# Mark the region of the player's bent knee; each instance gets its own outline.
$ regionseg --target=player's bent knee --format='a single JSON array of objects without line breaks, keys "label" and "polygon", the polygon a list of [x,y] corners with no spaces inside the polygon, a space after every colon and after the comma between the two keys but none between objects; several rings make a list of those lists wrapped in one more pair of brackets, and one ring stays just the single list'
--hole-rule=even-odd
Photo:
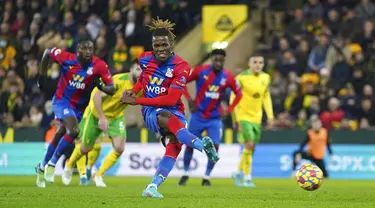
[{"label": "player's bent knee", "polygon": [[125,148],[124,146],[115,146],[114,149],[114,151],[118,153],[118,154],[122,154],[124,152]]},{"label": "player's bent knee", "polygon": [[172,113],[168,112],[164,112],[166,111],[162,112],[157,115],[157,119],[159,124],[161,128],[167,128],[168,126],[168,121],[170,117],[175,116]]},{"label": "player's bent knee", "polygon": [[172,143],[177,143],[178,141],[178,140],[174,135],[170,135],[169,137],[168,135],[169,142]]},{"label": "player's bent knee", "polygon": [[254,145],[250,142],[245,142],[244,144],[244,148],[248,150],[253,150],[254,149]]},{"label": "player's bent knee", "polygon": [[93,148],[94,147],[90,146],[81,145],[80,150],[82,154],[86,154],[92,150]]},{"label": "player's bent knee", "polygon": [[172,113],[167,111],[164,111],[160,113],[156,116],[159,118],[164,118],[162,117],[167,118],[169,118],[174,115]]},{"label": "player's bent knee", "polygon": [[80,133],[79,128],[72,128],[72,129],[68,131],[68,135],[75,139],[76,138],[79,136],[79,131]]}]

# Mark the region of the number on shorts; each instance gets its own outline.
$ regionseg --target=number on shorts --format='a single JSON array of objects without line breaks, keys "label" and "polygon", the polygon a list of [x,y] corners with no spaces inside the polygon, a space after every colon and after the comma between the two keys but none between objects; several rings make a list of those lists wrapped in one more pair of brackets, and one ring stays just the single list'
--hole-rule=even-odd
[{"label": "number on shorts", "polygon": [[120,121],[119,123],[119,127],[120,131],[124,131],[125,130],[125,126],[123,121]]}]

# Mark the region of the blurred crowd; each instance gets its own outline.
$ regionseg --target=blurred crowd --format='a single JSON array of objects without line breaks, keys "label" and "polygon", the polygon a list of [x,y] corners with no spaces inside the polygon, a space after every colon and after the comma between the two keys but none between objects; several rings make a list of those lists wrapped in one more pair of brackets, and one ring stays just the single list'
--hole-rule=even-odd
[{"label": "blurred crowd", "polygon": [[[180,38],[201,20],[201,8],[203,4],[249,3],[245,0],[209,0],[199,1],[177,0],[48,0],[0,0],[0,124],[15,127],[37,127],[48,128],[54,123],[51,102],[59,76],[59,70],[56,64],[52,65],[48,72],[48,88],[42,93],[36,85],[39,60],[45,48],[55,46],[74,53],[79,39],[91,38],[96,46],[95,55],[107,61],[112,74],[128,71],[136,57],[145,50],[151,50],[151,33],[145,25],[150,24],[153,17],[169,18],[176,23],[175,33]],[[271,32],[272,38],[269,42],[270,50],[262,50],[267,60],[266,71],[272,75],[271,91],[276,118],[275,129],[281,129],[297,127],[305,130],[311,117],[319,117],[326,128],[353,130],[361,129],[372,130],[375,126],[375,96],[373,91],[375,80],[375,4],[370,0],[323,0],[293,1],[293,3],[302,2],[300,6],[291,9],[283,6],[280,2],[271,0],[271,9],[276,20]]]},{"label": "blurred crowd", "polygon": [[375,97],[373,88],[375,83],[375,3],[370,0],[327,0],[323,1],[315,0],[308,0],[298,8],[275,11],[276,16],[281,13],[280,23],[275,25],[271,32],[273,37],[269,44],[271,49],[263,51],[268,59],[267,72],[273,75],[270,90],[272,95],[275,113],[277,117],[275,128],[286,128],[297,127],[304,129],[308,126],[308,122],[311,117],[319,117],[326,128],[331,129],[358,130],[356,129],[373,130],[375,126]]},{"label": "blurred crowd", "polygon": [[201,20],[201,8],[203,4],[227,4],[241,2],[233,0],[209,0],[199,1],[177,0],[34,0],[0,0],[0,124],[17,128],[22,127],[41,127],[47,129],[54,124],[54,116],[52,111],[51,100],[54,94],[59,76],[59,69],[57,64],[52,65],[48,72],[47,89],[42,93],[36,84],[39,61],[44,50],[49,47],[57,47],[74,53],[79,40],[89,38],[94,41],[96,48],[94,54],[107,62],[113,74],[124,72],[128,71],[135,58],[145,50],[151,50],[151,33],[146,25],[151,24],[152,18],[159,17],[163,19],[169,19],[176,23],[174,32],[179,38],[187,32]]}]

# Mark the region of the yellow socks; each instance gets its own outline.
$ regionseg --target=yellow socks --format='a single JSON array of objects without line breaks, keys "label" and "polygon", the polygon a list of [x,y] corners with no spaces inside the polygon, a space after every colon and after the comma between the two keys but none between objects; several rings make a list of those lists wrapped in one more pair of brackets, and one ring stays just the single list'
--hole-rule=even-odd
[{"label": "yellow socks", "polygon": [[244,157],[243,153],[242,153],[239,165],[238,170],[239,168],[239,172],[243,172],[244,171],[243,166]]},{"label": "yellow socks", "polygon": [[96,176],[101,176],[111,167],[116,163],[121,154],[117,153],[116,151],[112,150],[107,156],[105,159],[103,163],[96,174]]},{"label": "yellow socks", "polygon": [[76,164],[78,171],[80,175],[85,175],[86,173],[86,165],[87,159],[86,155],[83,155],[77,162]]},{"label": "yellow socks", "polygon": [[80,150],[80,148],[81,144],[76,144],[75,148],[71,156],[67,165],[68,168],[72,169],[76,163],[83,155]]},{"label": "yellow socks", "polygon": [[88,151],[88,160],[87,165],[89,169],[91,169],[95,163],[100,154],[101,147],[101,143],[97,144],[95,144],[93,148],[89,153]]},{"label": "yellow socks", "polygon": [[[242,170],[244,173],[245,177],[252,179],[251,178],[250,173],[251,175],[252,161],[252,150],[244,149],[242,155],[240,165],[242,164]],[[241,168],[240,169],[241,171]]]}]

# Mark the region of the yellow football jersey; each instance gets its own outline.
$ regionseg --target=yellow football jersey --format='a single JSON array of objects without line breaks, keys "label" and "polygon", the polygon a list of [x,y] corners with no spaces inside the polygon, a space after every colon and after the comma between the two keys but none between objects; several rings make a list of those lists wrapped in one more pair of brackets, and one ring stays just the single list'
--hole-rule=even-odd
[{"label": "yellow football jersey", "polygon": [[[130,80],[130,74],[128,73],[121,73],[113,76],[114,85],[116,90],[115,94],[112,96],[107,96],[103,98],[102,103],[103,112],[106,118],[109,119],[113,119],[118,118],[122,116],[124,116],[124,111],[127,106],[128,105],[123,104],[122,105],[120,101],[123,93],[126,90],[132,89],[133,85],[133,84]],[[90,100],[89,105],[84,114],[85,118],[89,111],[97,118],[99,117],[99,116],[96,109],[94,104],[93,97],[95,94],[99,89],[95,88],[92,92]]]},{"label": "yellow football jersey", "polygon": [[[247,121],[261,125],[263,113],[263,108],[266,110],[267,118],[273,120],[274,118],[271,96],[269,91],[270,77],[267,73],[262,72],[257,75],[254,74],[248,69],[236,76],[237,83],[241,88],[243,96],[239,103],[234,110],[233,117],[235,121]],[[231,103],[235,96],[232,92],[231,99]]]}]

